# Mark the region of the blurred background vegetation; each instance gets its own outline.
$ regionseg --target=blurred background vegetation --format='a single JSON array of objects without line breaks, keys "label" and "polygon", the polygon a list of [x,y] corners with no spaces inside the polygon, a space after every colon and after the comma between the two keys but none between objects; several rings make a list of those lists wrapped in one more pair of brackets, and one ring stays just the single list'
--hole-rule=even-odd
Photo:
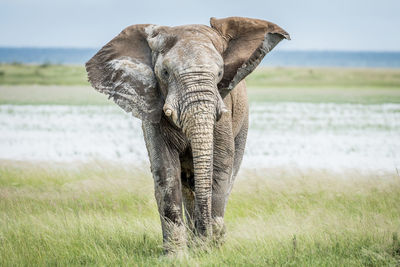
[{"label": "blurred background vegetation", "polygon": [[[269,101],[273,102],[282,101],[305,102],[364,103],[382,103],[387,102],[400,103],[400,69],[342,68],[277,67],[261,67],[252,73],[246,80],[250,100],[260,102]],[[103,104],[112,104],[113,102],[89,88],[85,68],[79,65],[55,65],[47,63],[39,65],[30,65],[15,63],[13,64],[0,64],[0,104],[66,104],[70,105]],[[24,85],[38,85],[28,87]]]}]

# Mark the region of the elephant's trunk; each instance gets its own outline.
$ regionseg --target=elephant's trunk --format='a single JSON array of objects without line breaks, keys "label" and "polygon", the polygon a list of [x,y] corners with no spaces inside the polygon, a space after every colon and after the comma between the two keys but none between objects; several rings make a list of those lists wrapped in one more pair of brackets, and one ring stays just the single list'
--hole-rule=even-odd
[{"label": "elephant's trunk", "polygon": [[196,228],[200,235],[207,236],[211,234],[211,213],[212,191],[213,155],[213,141],[214,125],[216,118],[216,110],[218,102],[218,92],[213,85],[202,80],[199,80],[195,83],[189,83],[190,85],[185,87],[185,101],[181,111],[181,115],[182,129],[189,140],[192,149],[194,173],[195,187],[195,222]]},{"label": "elephant's trunk", "polygon": [[195,225],[200,234],[205,235],[210,234],[211,212],[212,182],[213,160],[213,141],[214,119],[214,115],[207,111],[198,110],[196,114],[192,118],[192,126],[188,128],[186,134],[190,141],[193,157],[194,176],[195,184],[195,212],[196,216]]}]

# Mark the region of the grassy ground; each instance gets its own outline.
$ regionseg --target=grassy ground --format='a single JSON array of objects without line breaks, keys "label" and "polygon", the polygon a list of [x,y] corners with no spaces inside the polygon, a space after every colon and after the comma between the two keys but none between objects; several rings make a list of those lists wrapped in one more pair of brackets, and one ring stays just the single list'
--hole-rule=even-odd
[{"label": "grassy ground", "polygon": [[163,257],[160,225],[153,193],[153,184],[148,172],[132,168],[125,168],[97,163],[63,166],[2,161],[0,167],[0,266],[39,265],[99,265],[103,266],[120,265],[162,266],[166,265],[215,266],[227,265],[254,266],[276,265],[303,266],[393,266],[400,264],[400,177],[396,174],[365,175],[354,172],[339,174],[316,171],[303,172],[277,169],[242,173],[241,178],[236,184],[227,209],[226,220],[228,231],[226,242],[222,247],[203,250],[192,248],[180,258]]},{"label": "grassy ground", "polygon": [[106,95],[99,93],[89,86],[68,86],[58,85],[54,86],[32,85],[0,86],[0,104],[33,105],[111,105],[115,105],[113,101],[108,99]]},{"label": "grassy ground", "polygon": [[305,67],[299,68],[288,68],[259,68],[254,72],[247,79],[249,86],[254,87],[294,87],[319,88],[323,87],[332,88],[332,87],[339,88],[400,88],[400,69],[362,69],[340,68],[309,68]]},{"label": "grassy ground", "polygon": [[[231,196],[226,213],[226,221],[228,232],[226,243],[222,246],[203,250],[192,248],[181,258],[170,258],[163,256],[161,246],[161,230],[153,193],[153,184],[148,170],[108,165],[103,163],[56,165],[52,163],[35,163],[0,161],[0,266],[37,265],[103,265],[137,265],[148,266],[159,265],[230,266],[234,265],[249,266],[281,265],[298,266],[400,266],[400,178],[398,173],[380,173],[362,174],[355,172],[341,173],[275,169],[242,172]],[[400,103],[400,70],[346,69],[324,68],[260,68],[247,79],[250,101],[276,102],[285,101],[301,102],[372,103]],[[0,65],[0,104],[25,104],[104,105],[115,104],[88,86],[83,66],[42,65],[12,65]]]},{"label": "grassy ground", "polygon": [[[302,102],[312,102],[359,103],[363,104],[384,103],[400,103],[400,69],[353,69],[331,68],[259,68],[246,79],[249,88],[248,93],[251,101],[275,102],[283,101]],[[21,65],[0,65],[0,104],[50,104],[83,105],[91,104],[96,105],[114,104],[107,100],[106,96],[99,94],[89,86],[83,66],[48,65]]]},{"label": "grassy ground", "polygon": [[[293,88],[275,87],[267,87],[265,88],[248,88],[248,95],[251,102],[305,102],[318,103],[322,102],[343,103],[377,104],[382,103],[400,103],[400,88],[383,88],[379,89],[373,88],[310,88],[295,87]],[[97,92],[92,88],[88,86],[36,86],[0,86],[0,104],[15,104],[22,105],[26,104],[35,105],[51,104],[72,105],[115,105],[112,100],[108,100],[106,96]]]},{"label": "grassy ground", "polygon": [[0,85],[88,85],[86,72],[83,66],[77,65],[53,65],[49,64],[35,65],[17,64],[0,64]]}]

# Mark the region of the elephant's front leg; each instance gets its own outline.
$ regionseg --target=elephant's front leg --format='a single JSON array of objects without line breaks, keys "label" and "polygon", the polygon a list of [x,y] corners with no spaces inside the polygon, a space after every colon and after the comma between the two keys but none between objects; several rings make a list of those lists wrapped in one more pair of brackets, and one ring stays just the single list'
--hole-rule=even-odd
[{"label": "elephant's front leg", "polygon": [[182,198],[180,174],[180,164],[178,152],[171,148],[167,145],[160,128],[160,124],[154,124],[144,121],[142,127],[151,165],[151,170],[153,175],[155,188],[155,195],[161,220],[163,236],[163,245],[166,252],[173,252],[181,250],[186,244],[186,230],[184,224],[182,213]]},{"label": "elephant's front leg", "polygon": [[224,215],[229,193],[230,184],[233,170],[234,154],[234,140],[230,121],[221,119],[217,124],[214,131],[214,149],[213,176],[212,199],[212,208],[213,230],[213,236],[216,241],[221,240],[225,234]]}]

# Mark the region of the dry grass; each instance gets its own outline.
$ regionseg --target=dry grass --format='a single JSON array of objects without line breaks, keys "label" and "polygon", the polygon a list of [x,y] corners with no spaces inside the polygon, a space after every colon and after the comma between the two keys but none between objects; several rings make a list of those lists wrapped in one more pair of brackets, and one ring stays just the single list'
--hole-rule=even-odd
[{"label": "dry grass", "polygon": [[[250,102],[296,102],[319,103],[352,103],[369,104],[392,103],[400,103],[400,90],[396,88],[329,88],[325,87],[317,88],[293,87],[269,87],[261,88],[251,87],[247,89]],[[107,99],[107,96],[99,93],[89,86],[57,86],[0,86],[0,104],[37,105],[115,105],[113,101]]]},{"label": "dry grass", "polygon": [[92,88],[88,86],[63,86],[59,85],[55,86],[22,86],[19,85],[15,86],[0,86],[0,104],[36,105],[105,105],[114,104],[113,100],[108,100],[106,96],[97,92]]}]

